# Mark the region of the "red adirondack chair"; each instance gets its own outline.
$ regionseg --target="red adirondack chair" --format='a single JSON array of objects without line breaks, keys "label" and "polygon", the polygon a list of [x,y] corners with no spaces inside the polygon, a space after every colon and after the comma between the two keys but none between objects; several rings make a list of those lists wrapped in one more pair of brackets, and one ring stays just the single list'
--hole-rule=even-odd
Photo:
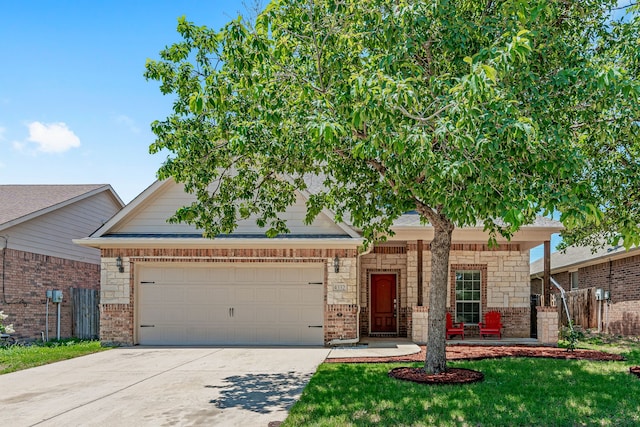
[{"label": "red adirondack chair", "polygon": [[446,314],[446,339],[450,339],[451,336],[456,335],[461,335],[462,340],[464,340],[464,323],[460,322],[461,323],[453,323],[451,315],[448,311]]},{"label": "red adirondack chair", "polygon": [[503,326],[501,322],[501,316],[500,312],[494,311],[490,311],[485,314],[485,322],[479,323],[479,330],[481,338],[484,338],[485,335],[497,335],[499,340],[501,337],[501,331]]}]

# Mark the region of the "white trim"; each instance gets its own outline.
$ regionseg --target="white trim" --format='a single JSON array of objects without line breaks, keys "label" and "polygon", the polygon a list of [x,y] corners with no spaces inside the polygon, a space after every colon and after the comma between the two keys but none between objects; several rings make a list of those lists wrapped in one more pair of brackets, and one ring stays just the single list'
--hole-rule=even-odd
[{"label": "white trim", "polygon": [[157,180],[136,197],[136,198],[124,207],[110,219],[91,235],[91,237],[101,237],[128,215],[132,211],[142,204],[151,194],[155,193],[157,189],[164,186],[168,182],[173,180],[169,178],[162,181]]},{"label": "white trim", "polygon": [[203,238],[129,238],[90,237],[81,239],[73,239],[74,243],[82,246],[98,248],[253,248],[257,249],[276,248],[313,248],[356,249],[363,244],[364,239],[342,238],[228,238],[207,239]]},{"label": "white trim", "polygon": [[[325,214],[333,223],[347,233],[350,237],[355,238],[359,238],[360,234],[355,229],[348,225],[342,222],[337,222],[335,219],[335,214],[327,208],[322,208],[321,213]],[[311,194],[310,192],[301,190],[296,190],[296,192],[302,196],[306,200],[310,199]]]}]

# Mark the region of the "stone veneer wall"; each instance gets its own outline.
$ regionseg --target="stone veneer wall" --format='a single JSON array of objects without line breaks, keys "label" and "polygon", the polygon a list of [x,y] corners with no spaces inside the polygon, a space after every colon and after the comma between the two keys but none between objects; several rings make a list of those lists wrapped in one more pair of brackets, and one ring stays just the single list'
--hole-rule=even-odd
[{"label": "stone veneer wall", "polygon": [[544,344],[557,346],[559,331],[558,315],[556,307],[549,307],[537,306],[537,338],[540,343]]},{"label": "stone veneer wall", "polygon": [[[480,244],[453,244],[450,256],[451,275],[447,297],[447,308],[452,314],[456,311],[453,302],[455,298],[455,269],[479,269],[482,273],[482,313],[489,311],[498,311],[502,314],[505,336],[516,337],[528,337],[530,333],[530,297],[529,252],[520,250],[517,244],[508,244],[493,248]],[[360,333],[363,337],[369,334],[369,278],[371,273],[396,273],[398,277],[398,325],[399,335],[413,337],[421,342],[426,341],[426,323],[421,327],[422,322],[426,321],[429,299],[432,260],[428,245],[424,245],[422,265],[423,273],[422,305],[418,307],[417,241],[393,242],[377,247],[370,253],[361,257],[360,278],[361,282],[360,297],[361,302]],[[468,333],[472,336],[477,333],[477,328],[470,327]]]},{"label": "stone veneer wall", "polygon": [[[100,289],[100,265],[87,263],[6,248],[1,256],[5,256],[4,263],[0,261],[0,278],[4,276],[4,293],[0,299],[0,309],[9,317],[5,320],[5,324],[13,324],[16,337],[22,339],[40,339],[46,328],[46,290],[60,290],[64,293],[61,305],[61,327],[60,336],[64,338],[72,336],[72,316],[70,294],[70,288]],[[57,306],[49,301],[49,338],[56,338]]]},{"label": "stone veneer wall", "polygon": [[424,306],[414,306],[412,316],[412,330],[411,337],[413,342],[420,344],[426,344],[428,336],[428,308]]},{"label": "stone veneer wall", "polygon": [[[353,338],[357,329],[357,283],[356,250],[332,249],[144,249],[126,249],[110,248],[102,250],[101,319],[100,339],[105,344],[133,345],[135,341],[134,327],[135,293],[135,267],[137,262],[188,263],[262,263],[280,262],[293,263],[316,263],[321,262],[325,264],[325,319],[324,336],[325,342],[340,337]],[[116,266],[116,259],[119,255],[123,258],[124,273],[119,272]],[[340,258],[340,271],[336,273],[333,266],[333,260],[336,255]]]}]

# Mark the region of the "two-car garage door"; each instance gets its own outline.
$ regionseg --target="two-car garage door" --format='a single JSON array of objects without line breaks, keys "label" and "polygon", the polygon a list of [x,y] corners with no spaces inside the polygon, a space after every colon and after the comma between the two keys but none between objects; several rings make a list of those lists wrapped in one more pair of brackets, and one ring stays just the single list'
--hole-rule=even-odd
[{"label": "two-car garage door", "polygon": [[301,266],[297,264],[221,264],[215,267],[186,264],[180,267],[148,264],[138,266],[137,340],[142,345],[323,345],[323,268],[319,266]]}]

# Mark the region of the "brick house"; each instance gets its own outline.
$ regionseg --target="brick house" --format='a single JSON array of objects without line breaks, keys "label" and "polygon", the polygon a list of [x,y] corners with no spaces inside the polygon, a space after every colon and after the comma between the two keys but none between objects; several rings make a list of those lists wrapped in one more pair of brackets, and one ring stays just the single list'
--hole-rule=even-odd
[{"label": "brick house", "polygon": [[[80,288],[99,289],[100,273],[100,250],[73,245],[72,239],[84,237],[94,231],[125,205],[109,185],[0,185],[0,309],[10,317],[6,321],[13,324],[18,338],[40,338],[45,329],[47,304],[46,290],[63,290],[63,300],[61,307],[61,337],[71,337],[71,310],[69,296],[69,288]],[[56,308],[50,302],[49,335],[55,337],[56,329]]]},{"label": "brick house", "polygon": [[[604,298],[606,290],[609,299],[602,300],[600,308],[594,306],[595,310],[600,309],[601,330],[607,333],[623,335],[640,335],[640,248],[635,247],[627,251],[621,246],[613,247],[606,245],[593,253],[591,247],[569,247],[564,253],[558,252],[552,253],[550,259],[550,274],[565,291],[576,291],[588,289],[592,289],[595,300],[595,289],[602,289]],[[537,260],[531,264],[530,272],[531,276],[531,294],[543,294],[544,290],[542,285],[543,267],[543,260]],[[560,292],[553,288],[551,292]]]},{"label": "brick house", "polygon": [[[200,231],[186,224],[172,224],[165,222],[177,209],[194,201],[181,185],[170,179],[154,183],[90,237],[74,241],[81,245],[100,249],[102,257],[101,300],[101,339],[104,343],[163,345],[172,344],[321,345],[342,340],[355,341],[364,336],[407,336],[418,342],[426,342],[431,258],[429,243],[433,236],[432,227],[421,225],[418,215],[406,214],[394,226],[395,236],[360,253],[363,240],[359,231],[347,224],[336,223],[330,211],[323,211],[312,224],[304,224],[306,192],[298,192],[296,204],[283,214],[291,231],[288,235],[270,239],[251,221],[242,221],[232,235],[204,240]],[[447,306],[455,316],[469,325],[470,333],[486,311],[497,310],[503,314],[504,335],[510,337],[530,337],[529,249],[549,240],[551,234],[560,230],[561,224],[541,217],[535,224],[526,227],[509,241],[501,241],[498,247],[487,247],[488,237],[481,227],[454,230],[450,264],[450,280]]]}]

